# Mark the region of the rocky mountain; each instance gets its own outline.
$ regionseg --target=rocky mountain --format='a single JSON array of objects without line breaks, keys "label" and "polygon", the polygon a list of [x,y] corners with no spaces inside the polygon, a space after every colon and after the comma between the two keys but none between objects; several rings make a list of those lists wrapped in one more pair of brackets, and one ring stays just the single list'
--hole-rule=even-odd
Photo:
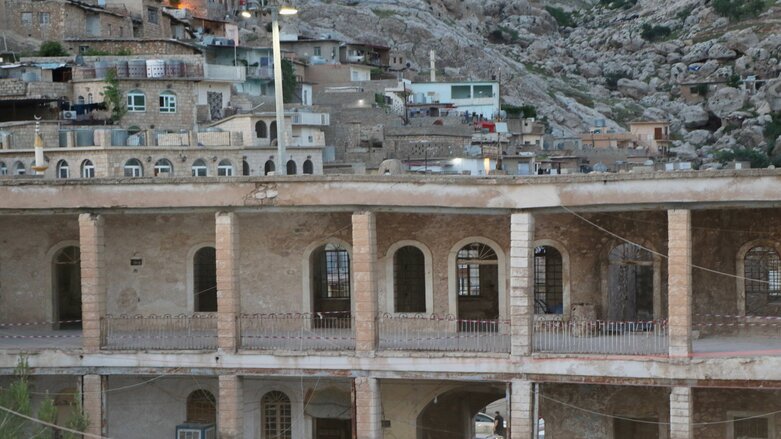
[{"label": "rocky mountain", "polygon": [[712,160],[719,150],[736,150],[738,156],[781,162],[781,99],[781,1],[767,0],[386,0],[299,0],[300,13],[294,22],[301,34],[328,35],[390,46],[406,55],[411,64],[409,75],[428,73],[430,49],[437,51],[437,67],[453,78],[500,78],[505,103],[534,105],[541,116],[545,117],[554,133],[565,136],[585,131],[598,119],[606,119],[607,125],[622,131],[628,121],[640,118],[670,120],[676,153],[683,157]]}]

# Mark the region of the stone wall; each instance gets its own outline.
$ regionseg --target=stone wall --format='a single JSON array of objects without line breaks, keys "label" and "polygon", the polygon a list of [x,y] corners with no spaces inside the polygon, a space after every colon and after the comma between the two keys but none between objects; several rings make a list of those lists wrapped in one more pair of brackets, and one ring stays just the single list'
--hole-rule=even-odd
[{"label": "stone wall", "polygon": [[182,43],[176,40],[169,40],[165,39],[155,40],[125,38],[121,39],[104,38],[100,39],[73,38],[69,38],[62,42],[69,53],[79,53],[79,48],[83,46],[91,49],[113,53],[121,50],[128,51],[134,55],[156,55],[160,56],[175,55],[189,55],[201,53],[198,48]]},{"label": "stone wall", "polygon": [[[732,425],[723,422],[738,416],[743,417],[761,415],[777,411],[776,407],[781,406],[781,391],[740,389],[693,389],[694,398],[694,438],[723,439],[739,439],[735,436],[729,434],[733,429]],[[776,437],[781,431],[781,416],[774,414],[767,417],[770,437]],[[696,425],[711,423],[711,425]]]},{"label": "stone wall", "polygon": [[26,95],[26,83],[20,80],[16,79],[0,79],[0,99],[5,98],[11,97],[11,99]]},{"label": "stone wall", "polygon": [[71,98],[72,94],[72,83],[48,82],[28,82],[27,97],[30,98],[57,98],[64,97]]},{"label": "stone wall", "polygon": [[[196,104],[195,83],[189,80],[122,80],[119,85],[126,99],[127,93],[133,90],[142,90],[146,97],[146,110],[142,112],[127,112],[120,121],[120,126],[125,127],[137,126],[142,129],[152,129],[157,128],[170,130],[191,129],[196,125]],[[176,96],[176,113],[160,113],[159,96],[164,91],[174,92]]]}]

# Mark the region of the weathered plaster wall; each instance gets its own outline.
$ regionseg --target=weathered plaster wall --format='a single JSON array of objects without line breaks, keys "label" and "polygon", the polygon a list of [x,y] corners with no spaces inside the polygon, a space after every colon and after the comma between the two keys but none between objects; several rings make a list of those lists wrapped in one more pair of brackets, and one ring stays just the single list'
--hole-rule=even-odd
[{"label": "weathered plaster wall", "polygon": [[[698,438],[721,439],[737,439],[730,435],[731,425],[722,421],[732,420],[732,415],[742,412],[742,416],[767,414],[776,411],[781,404],[781,391],[769,391],[742,389],[694,389],[694,424],[712,423],[708,425],[694,425],[694,437]],[[778,435],[781,430],[781,416],[771,414],[769,423]],[[774,435],[769,437],[779,437]]]}]

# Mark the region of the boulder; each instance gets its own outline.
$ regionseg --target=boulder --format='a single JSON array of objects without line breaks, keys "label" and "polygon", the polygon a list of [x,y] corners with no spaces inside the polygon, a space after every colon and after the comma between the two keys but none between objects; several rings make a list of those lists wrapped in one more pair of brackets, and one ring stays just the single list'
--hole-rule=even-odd
[{"label": "boulder", "polygon": [[679,117],[683,120],[685,128],[698,128],[706,126],[709,120],[709,115],[707,111],[701,107],[696,105],[694,106],[688,106],[681,110]]},{"label": "boulder", "polygon": [[747,96],[745,91],[736,88],[728,87],[724,87],[716,92],[709,98],[707,103],[709,110],[722,119],[731,113],[740,110],[746,102]]},{"label": "boulder", "polygon": [[586,78],[594,78],[602,76],[602,70],[599,64],[588,62],[579,64],[579,69],[580,75]]},{"label": "boulder", "polygon": [[735,139],[737,144],[745,148],[755,148],[763,144],[765,141],[762,128],[758,126],[751,126],[751,127],[739,129],[732,132],[732,135]]},{"label": "boulder", "polygon": [[748,51],[749,48],[758,46],[759,40],[751,27],[737,31],[726,32],[722,37],[724,47],[737,52],[744,54]]},{"label": "boulder", "polygon": [[620,78],[617,83],[617,87],[620,93],[621,93],[625,96],[635,99],[640,99],[646,95],[650,92],[650,87],[645,83],[641,81],[624,78]]},{"label": "boulder", "polygon": [[725,45],[720,43],[717,43],[712,45],[708,51],[708,58],[712,60],[716,60],[733,59],[737,57],[736,51],[729,48]]},{"label": "boulder", "polygon": [[712,41],[707,41],[691,45],[688,49],[682,58],[682,62],[689,63],[704,61],[708,59],[708,52],[712,45]]},{"label": "boulder", "polygon": [[696,130],[688,132],[685,136],[684,134],[684,139],[686,142],[696,146],[700,146],[706,144],[712,140],[712,135],[709,131],[705,130]]}]

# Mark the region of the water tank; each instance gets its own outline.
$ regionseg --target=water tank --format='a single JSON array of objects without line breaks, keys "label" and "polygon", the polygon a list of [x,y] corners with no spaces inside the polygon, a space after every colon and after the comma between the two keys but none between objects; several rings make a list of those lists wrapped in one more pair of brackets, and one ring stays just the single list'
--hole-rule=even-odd
[{"label": "water tank", "polygon": [[95,73],[95,79],[105,79],[109,68],[111,67],[111,63],[104,61],[97,61],[94,63]]},{"label": "water tank", "polygon": [[126,146],[129,135],[128,130],[114,129],[111,136],[111,146]]},{"label": "water tank", "polygon": [[76,129],[76,146],[82,147],[83,146],[94,146],[94,129]]},{"label": "water tank", "polygon": [[117,61],[115,65],[116,67],[116,71],[117,77],[126,78],[128,75],[128,62],[126,61]]},{"label": "water tank", "polygon": [[165,61],[158,59],[150,59],[146,61],[146,76],[149,78],[161,78],[165,76]]},{"label": "water tank", "polygon": [[165,63],[165,75],[168,77],[173,77],[178,78],[183,77],[184,73],[184,63],[179,60],[166,60]]},{"label": "water tank", "polygon": [[[66,130],[60,130],[59,133],[59,147],[67,147],[68,131]],[[2,134],[0,131],[0,143],[2,143]]]},{"label": "water tank", "polygon": [[145,60],[130,60],[128,63],[128,78],[147,78],[146,62]]}]

